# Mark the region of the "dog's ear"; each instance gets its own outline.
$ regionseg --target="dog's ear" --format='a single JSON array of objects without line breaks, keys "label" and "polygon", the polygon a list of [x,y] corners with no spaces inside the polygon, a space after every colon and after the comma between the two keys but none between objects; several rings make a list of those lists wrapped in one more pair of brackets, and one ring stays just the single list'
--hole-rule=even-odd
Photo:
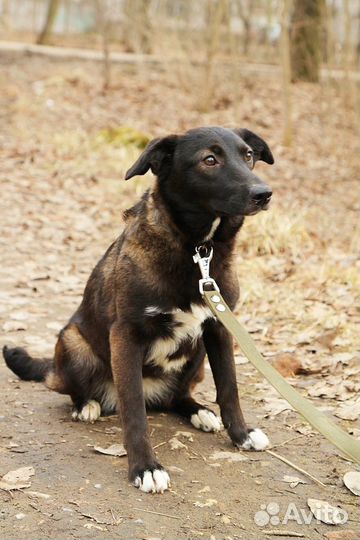
[{"label": "dog's ear", "polygon": [[233,131],[243,139],[252,149],[254,153],[254,162],[261,160],[269,164],[274,164],[274,158],[270,149],[266,142],[260,137],[251,131],[247,129],[234,129]]},{"label": "dog's ear", "polygon": [[177,135],[170,135],[166,137],[155,139],[149,142],[145,149],[138,159],[130,168],[126,173],[125,180],[127,180],[137,175],[144,175],[150,168],[154,175],[159,175],[159,174],[164,166],[169,163],[172,158],[178,137]]}]

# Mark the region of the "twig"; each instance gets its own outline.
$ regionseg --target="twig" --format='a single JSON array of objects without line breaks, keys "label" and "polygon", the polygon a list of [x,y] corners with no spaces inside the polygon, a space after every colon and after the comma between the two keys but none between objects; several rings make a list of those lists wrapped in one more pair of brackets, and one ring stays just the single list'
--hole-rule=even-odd
[{"label": "twig", "polygon": [[293,532],[295,531],[281,530],[268,530],[267,532],[266,530],[266,535],[282,536],[299,537],[304,537],[305,535],[301,533]]},{"label": "twig", "polygon": [[94,521],[99,524],[112,525],[112,523],[101,519],[99,519],[95,516],[94,515],[78,511],[78,513],[86,518],[90,519]]},{"label": "twig", "polygon": [[162,442],[154,446],[153,445],[153,449],[155,449],[166,444],[167,442],[168,441],[163,441],[165,442]]},{"label": "twig", "polygon": [[288,439],[284,441],[283,442],[276,445],[272,446],[272,448],[278,448],[282,446],[284,446],[290,442],[299,438],[303,437],[304,435],[305,434],[302,434],[295,436]]},{"label": "twig", "polygon": [[293,468],[311,479],[316,483],[322,486],[323,487],[327,487],[327,486],[315,477],[303,469],[299,467],[293,463],[282,456],[270,450],[266,450],[267,453],[277,458]]},{"label": "twig", "polygon": [[113,509],[114,508],[110,508],[110,512],[113,520],[113,525],[118,525],[124,520],[120,517],[116,517],[115,513]]},{"label": "twig", "polygon": [[193,450],[189,448],[188,447],[189,452],[193,454],[197,457],[201,457],[206,464],[207,462],[207,458],[206,460],[205,456],[200,453],[198,453]]},{"label": "twig", "polygon": [[137,510],[153,514],[162,516],[167,517],[174,519],[180,520],[183,519],[177,516],[169,515],[170,514],[161,513],[144,509],[140,508],[133,507],[134,510]]}]

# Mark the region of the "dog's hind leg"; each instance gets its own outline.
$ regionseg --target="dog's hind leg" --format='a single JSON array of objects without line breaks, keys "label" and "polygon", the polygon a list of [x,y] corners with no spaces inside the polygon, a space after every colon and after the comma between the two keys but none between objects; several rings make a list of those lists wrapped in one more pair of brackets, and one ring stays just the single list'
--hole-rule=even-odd
[{"label": "dog's hind leg", "polygon": [[71,323],[62,330],[57,343],[55,351],[55,370],[47,376],[45,383],[49,388],[65,394],[69,394],[74,404],[74,409],[72,415],[72,419],[87,422],[94,422],[101,416],[101,405],[95,398],[98,393],[98,382],[101,376],[101,364],[99,359],[94,353],[91,347],[84,337],[81,333],[77,325]]},{"label": "dog's hind leg", "polygon": [[101,407],[100,403],[95,400],[88,400],[79,408],[75,407],[72,413],[72,420],[87,422],[92,423],[96,421],[101,415]]},{"label": "dog's hind leg", "polygon": [[173,405],[172,410],[179,415],[189,420],[194,427],[206,432],[215,432],[219,431],[223,428],[221,420],[212,410],[197,402],[189,395],[175,401]]}]

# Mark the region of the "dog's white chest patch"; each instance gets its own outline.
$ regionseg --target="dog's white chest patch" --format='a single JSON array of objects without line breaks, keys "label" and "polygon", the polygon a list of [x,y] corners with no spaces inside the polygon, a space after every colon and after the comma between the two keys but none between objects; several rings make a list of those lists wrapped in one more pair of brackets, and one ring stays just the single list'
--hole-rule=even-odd
[{"label": "dog's white chest patch", "polygon": [[[153,343],[147,358],[146,363],[160,366],[165,372],[180,371],[188,359],[186,356],[170,359],[169,357],[174,355],[184,341],[187,340],[196,341],[202,334],[202,325],[204,321],[212,316],[210,309],[205,306],[195,304],[191,304],[190,311],[183,311],[179,309],[164,313],[172,316],[171,329],[171,337],[159,338]],[[162,314],[160,309],[154,306],[150,306],[145,309],[145,314],[150,317]]]}]

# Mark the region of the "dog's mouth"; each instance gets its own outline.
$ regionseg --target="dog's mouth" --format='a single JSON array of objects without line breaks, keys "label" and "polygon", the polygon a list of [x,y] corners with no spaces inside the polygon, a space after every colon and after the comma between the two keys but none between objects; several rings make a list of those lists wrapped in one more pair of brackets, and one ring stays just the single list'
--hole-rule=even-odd
[{"label": "dog's mouth", "polygon": [[268,210],[271,200],[271,193],[269,196],[257,199],[251,198],[244,206],[244,202],[243,198],[239,199],[229,199],[226,203],[214,205],[212,209],[219,218],[223,217],[240,216],[238,215],[247,216],[252,216],[258,214],[259,212]]},{"label": "dog's mouth", "polygon": [[255,215],[261,211],[267,211],[269,208],[271,199],[271,195],[266,198],[267,199],[260,200],[256,200],[252,201],[250,209],[246,213],[245,215],[250,216]]}]

